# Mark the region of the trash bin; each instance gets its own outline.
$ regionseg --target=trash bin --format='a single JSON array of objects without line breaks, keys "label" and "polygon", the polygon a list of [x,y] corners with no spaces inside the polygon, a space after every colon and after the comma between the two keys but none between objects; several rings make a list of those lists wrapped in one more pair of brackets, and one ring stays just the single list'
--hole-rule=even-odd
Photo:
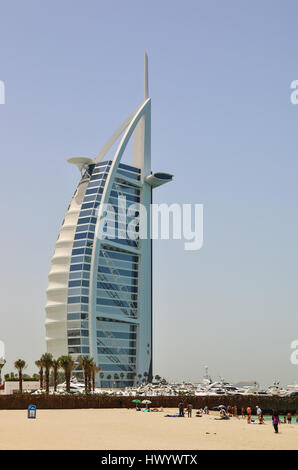
[{"label": "trash bin", "polygon": [[34,405],[29,405],[28,408],[28,419],[36,419],[36,406]]}]

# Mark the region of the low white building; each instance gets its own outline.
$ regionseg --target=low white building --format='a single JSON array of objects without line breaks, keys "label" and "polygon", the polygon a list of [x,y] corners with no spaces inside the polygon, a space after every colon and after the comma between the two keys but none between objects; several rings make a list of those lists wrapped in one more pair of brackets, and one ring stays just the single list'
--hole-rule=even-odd
[{"label": "low white building", "polygon": [[[19,381],[17,380],[15,381],[6,381],[4,385],[4,390],[0,390],[0,394],[4,394],[7,395],[12,394],[17,391],[19,390]],[[22,388],[23,386],[23,391],[34,391],[39,389],[40,387],[40,382],[38,381],[23,381]]]}]

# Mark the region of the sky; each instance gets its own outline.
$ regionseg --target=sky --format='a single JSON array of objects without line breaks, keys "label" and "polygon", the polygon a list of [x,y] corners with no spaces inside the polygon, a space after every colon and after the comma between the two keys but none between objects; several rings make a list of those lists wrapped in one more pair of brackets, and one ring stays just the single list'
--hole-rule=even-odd
[{"label": "sky", "polygon": [[4,372],[13,371],[13,362],[20,357],[27,361],[29,374],[36,371],[34,363],[45,350],[45,310],[47,279],[54,247],[61,223],[79,179],[78,170],[65,161],[72,156],[94,157],[116,128],[143,100],[143,56],[145,49],[149,57],[149,87],[152,100],[152,167],[154,171],[165,171],[174,174],[173,182],[155,190],[154,202],[204,204],[204,245],[200,251],[185,251],[183,240],[154,240],[154,372],[171,380],[201,380],[207,364],[212,378],[223,377],[230,381],[255,380],[267,386],[278,378],[284,385],[298,380],[298,366],[290,363],[291,341],[298,339],[297,236],[298,107],[290,102],[290,83],[298,78],[297,2],[289,0],[184,0],[130,0],[42,1],[0,0],[0,78],[5,84],[5,105],[0,105],[1,205],[1,273],[0,340],[5,342],[7,363]]}]

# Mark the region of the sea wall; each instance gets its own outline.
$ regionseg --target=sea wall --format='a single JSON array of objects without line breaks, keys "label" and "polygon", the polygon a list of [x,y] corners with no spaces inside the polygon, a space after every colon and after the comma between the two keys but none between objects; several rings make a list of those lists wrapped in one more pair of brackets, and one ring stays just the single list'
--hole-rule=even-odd
[{"label": "sea wall", "polygon": [[271,413],[274,408],[281,413],[291,412],[293,414],[298,413],[298,397],[283,398],[279,397],[257,396],[209,396],[205,397],[199,396],[191,396],[187,397],[183,396],[134,397],[122,396],[124,397],[114,396],[84,395],[80,396],[76,395],[42,395],[16,394],[14,395],[0,395],[0,409],[27,409],[29,404],[36,405],[38,409],[69,409],[92,408],[133,408],[136,406],[131,400],[138,399],[142,400],[147,399],[151,401],[151,407],[177,408],[178,404],[182,401],[186,405],[191,402],[194,409],[202,408],[207,405],[210,409],[217,405],[221,404],[233,406],[237,406],[239,414],[242,406],[246,407],[249,406],[254,410],[257,405],[261,407],[264,413]]}]

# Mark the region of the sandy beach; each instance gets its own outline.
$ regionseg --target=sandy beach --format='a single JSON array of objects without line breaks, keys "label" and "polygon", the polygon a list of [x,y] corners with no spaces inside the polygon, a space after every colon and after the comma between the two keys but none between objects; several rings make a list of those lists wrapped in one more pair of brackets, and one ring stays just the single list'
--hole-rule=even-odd
[{"label": "sandy beach", "polygon": [[145,449],[170,450],[185,449],[189,450],[216,449],[298,449],[298,424],[280,424],[280,434],[274,434],[270,421],[263,425],[253,424],[248,425],[245,419],[232,418],[227,421],[218,421],[213,419],[217,414],[206,415],[201,418],[167,418],[163,416],[167,413],[176,413],[177,409],[156,413],[137,412],[132,409],[82,409],[78,410],[37,410],[37,419],[27,419],[27,410],[0,410],[1,429],[0,434],[0,449],[95,449],[102,450]]}]

